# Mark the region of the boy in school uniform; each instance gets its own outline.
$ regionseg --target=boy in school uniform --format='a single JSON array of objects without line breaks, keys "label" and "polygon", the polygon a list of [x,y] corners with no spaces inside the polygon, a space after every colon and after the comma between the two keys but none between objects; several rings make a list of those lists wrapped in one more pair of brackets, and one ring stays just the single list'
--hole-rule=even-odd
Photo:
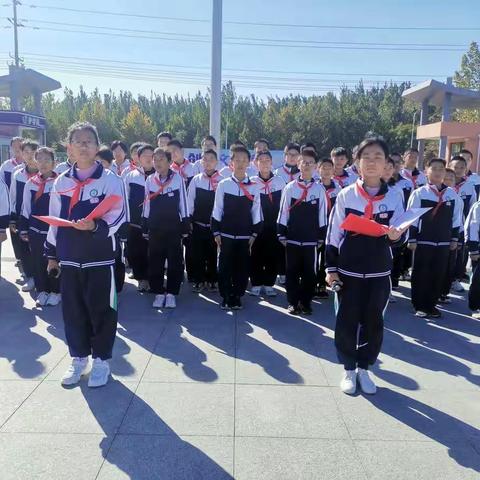
[{"label": "boy in school uniform", "polygon": [[141,146],[145,144],[145,142],[141,142],[139,141],[140,142],[135,142],[131,145],[129,150],[130,154],[130,162],[129,166],[122,171],[121,176],[123,179],[131,172],[137,169],[140,165],[138,155],[138,151]]},{"label": "boy in school uniform", "polygon": [[55,158],[54,151],[47,147],[41,147],[35,151],[35,159],[39,170],[37,175],[29,179],[25,185],[23,196],[22,209],[19,224],[21,240],[28,243],[32,259],[34,285],[37,294],[36,301],[36,306],[43,306],[47,305],[56,306],[61,301],[58,276],[49,276],[47,270],[47,259],[44,255],[44,246],[49,226],[44,222],[33,217],[33,215],[49,215],[50,193],[57,175],[53,170],[55,165]]},{"label": "boy in school uniform", "polygon": [[480,175],[471,171],[471,167],[473,158],[472,152],[466,149],[459,150],[459,155],[466,159],[467,165],[467,172],[466,176],[469,181],[474,185],[476,193],[477,199],[480,199]]},{"label": "boy in school uniform", "polygon": [[27,140],[22,143],[21,147],[23,163],[13,171],[10,188],[10,201],[12,212],[10,227],[10,232],[19,239],[19,254],[25,282],[21,290],[27,292],[34,290],[33,269],[32,259],[28,243],[20,239],[18,220],[19,221],[22,209],[24,188],[27,181],[38,173],[37,164],[35,160],[35,153],[39,146],[36,141]]},{"label": "boy in school uniform", "polygon": [[112,152],[114,157],[114,161],[111,167],[114,172],[120,177],[125,170],[130,168],[130,160],[127,158],[128,154],[128,148],[124,141],[116,140],[111,143],[110,148]]},{"label": "boy in school uniform", "polygon": [[[1,245],[7,238],[6,230],[8,227],[10,220],[11,211],[10,204],[10,199],[8,187],[0,175],[0,262],[1,260]],[[0,283],[1,281],[1,268],[0,270]]]},{"label": "boy in school uniform", "polygon": [[[88,122],[78,122],[70,127],[67,138],[67,152],[73,164],[72,168],[59,176],[55,181],[50,196],[49,215],[73,221],[73,227],[49,227],[45,249],[48,260],[48,272],[58,271],[61,266],[60,285],[65,333],[72,362],[61,381],[64,386],[78,383],[88,366],[88,357],[92,355],[93,363],[88,382],[88,387],[99,387],[107,384],[110,373],[109,361],[111,357],[117,328],[117,303],[114,268],[116,252],[115,234],[128,217],[128,207],[124,198],[124,187],[121,179],[113,172],[105,168],[95,160],[99,145],[99,138],[96,128]],[[122,198],[100,218],[87,221],[86,216],[102,201],[113,194]]]},{"label": "boy in school uniform", "polygon": [[148,241],[144,238],[142,230],[142,217],[143,203],[145,199],[145,187],[146,179],[155,172],[153,164],[154,147],[149,144],[141,144],[136,153],[138,158],[138,166],[127,174],[124,179],[130,214],[130,219],[127,232],[127,254],[128,262],[133,272],[133,277],[138,283],[137,290],[140,292],[149,292],[148,271]]},{"label": "boy in school uniform", "polygon": [[396,191],[390,190],[382,179],[389,148],[381,138],[366,138],[359,146],[357,154],[361,176],[355,183],[345,188],[339,193],[329,221],[326,243],[326,261],[327,283],[331,286],[341,288],[336,293],[336,314],[335,343],[338,358],[345,368],[340,387],[343,392],[351,395],[356,392],[358,382],[363,392],[369,394],[376,394],[376,387],[368,372],[369,366],[374,364],[381,349],[383,337],[383,315],[390,296],[390,276],[392,265],[391,244],[402,240],[403,232],[391,226],[387,234],[380,237],[374,237],[343,230],[341,226],[349,213],[370,219],[387,226],[392,224],[404,211],[402,198]]},{"label": "boy in school uniform", "polygon": [[295,180],[300,176],[300,172],[298,168],[298,161],[300,154],[300,145],[293,142],[289,142],[284,148],[284,162],[283,166],[275,170],[274,174],[282,179],[285,183],[285,185]]},{"label": "boy in school uniform", "polygon": [[[319,178],[318,182],[323,185],[326,195],[327,222],[328,222],[328,218],[335,204],[336,198],[341,190],[340,186],[334,179],[334,166],[331,158],[324,158],[319,160],[317,167]],[[325,245],[323,242],[318,251],[318,260],[316,283],[315,298],[324,299],[328,298],[327,285],[325,278]]]},{"label": "boy in school uniform", "polygon": [[[143,233],[148,240],[148,258],[150,291],[155,294],[153,308],[176,308],[176,297],[179,293],[183,277],[182,248],[182,238],[189,234],[189,216],[184,179],[175,171],[171,168],[172,160],[171,152],[158,147],[154,152],[153,160],[155,173],[147,177],[145,181],[145,200],[143,205],[142,220]],[[164,283],[165,262],[168,261],[166,287]]]},{"label": "boy in school uniform", "polygon": [[418,188],[427,184],[427,179],[425,173],[421,172],[417,167],[418,159],[418,150],[415,148],[410,148],[405,151],[403,158],[404,166],[400,173],[403,177],[408,179],[412,182],[414,189]]},{"label": "boy in school uniform", "polygon": [[480,201],[477,201],[470,211],[465,223],[465,239],[472,264],[472,274],[468,299],[469,307],[472,312],[472,317],[476,319],[480,319],[480,245]]},{"label": "boy in school uniform", "polygon": [[348,154],[347,150],[343,147],[337,147],[332,150],[330,156],[332,160],[334,167],[334,178],[341,188],[343,188],[355,182],[358,177],[353,172],[349,173],[345,168],[348,163]]},{"label": "boy in school uniform", "polygon": [[313,174],[316,167],[316,154],[312,151],[304,150],[299,159],[300,177],[287,185],[283,191],[277,225],[278,236],[280,241],[286,248],[286,287],[288,303],[288,312],[293,315],[303,313],[307,315],[312,314],[311,301],[315,292],[317,257],[317,249],[325,239],[327,220],[327,206],[326,193],[323,185],[313,180]]},{"label": "boy in school uniform", "polygon": [[217,273],[217,247],[211,229],[211,219],[214,203],[216,189],[222,178],[216,168],[218,163],[216,151],[210,148],[202,154],[202,172],[194,176],[188,188],[187,196],[192,228],[191,238],[192,252],[194,265],[193,278],[194,283],[193,291],[198,292],[207,287],[211,291],[216,291]]},{"label": "boy in school uniform", "polygon": [[278,240],[276,229],[276,221],[278,216],[282,191],[286,184],[282,178],[272,173],[272,155],[267,149],[257,154],[256,161],[259,171],[258,176],[252,177],[252,181],[260,186],[260,199],[264,221],[262,230],[258,235],[251,249],[251,269],[250,274],[251,284],[250,295],[257,296],[264,292],[266,296],[273,297],[277,294],[273,287],[277,277],[279,260],[280,256],[284,254],[282,246]]},{"label": "boy in school uniform", "polygon": [[[217,143],[215,138],[211,135],[207,135],[207,136],[203,138],[201,144],[202,154],[201,158],[194,163],[194,170],[196,174],[202,173],[204,172],[203,155],[206,151],[212,150],[216,152],[217,150]],[[217,163],[214,170],[220,171],[225,165],[219,160],[217,154]]]},{"label": "boy in school uniform", "polygon": [[164,131],[165,132],[160,132],[157,136],[157,145],[158,147],[163,149],[167,149],[168,144],[173,138],[172,134],[170,132]]},{"label": "boy in school uniform", "polygon": [[232,175],[222,180],[216,190],[211,222],[213,232],[217,246],[220,250],[218,270],[219,289],[222,300],[220,307],[224,309],[242,309],[241,298],[245,292],[248,281],[249,271],[249,253],[256,238],[263,226],[263,218],[260,200],[260,188],[247,176],[247,169],[250,163],[250,153],[245,147],[237,146],[231,150],[231,159],[233,171]]},{"label": "boy in school uniform", "polygon": [[414,190],[410,197],[408,208],[432,207],[432,209],[410,227],[409,233],[408,246],[414,253],[411,283],[412,301],[416,316],[424,318],[428,317],[437,318],[441,316],[440,312],[436,307],[442,293],[443,282],[447,274],[449,257],[449,252],[457,249],[459,236],[459,231],[462,224],[462,205],[455,191],[444,185],[446,162],[439,158],[434,158],[429,161],[427,169],[428,184]]}]

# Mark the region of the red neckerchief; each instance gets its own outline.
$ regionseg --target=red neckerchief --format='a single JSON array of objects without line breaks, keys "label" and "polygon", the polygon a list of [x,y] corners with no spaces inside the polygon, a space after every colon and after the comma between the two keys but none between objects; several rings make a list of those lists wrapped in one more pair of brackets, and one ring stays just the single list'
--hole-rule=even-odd
[{"label": "red neckerchief", "polygon": [[385,196],[385,194],[372,196],[365,190],[361,182],[357,180],[356,185],[357,192],[364,198],[367,202],[363,216],[369,219],[373,218],[374,203],[382,200]]},{"label": "red neckerchief", "polygon": [[285,164],[283,167],[282,167],[286,174],[289,175],[290,179],[290,181],[293,181],[295,179],[295,175],[299,172],[297,171],[291,174],[291,170],[292,170],[294,166],[291,166],[290,169],[290,171]]},{"label": "red neckerchief", "polygon": [[467,179],[468,178],[464,178],[466,177],[462,178],[462,181],[455,185],[454,188],[457,193],[459,193],[460,188],[466,183]]},{"label": "red neckerchief", "polygon": [[263,185],[262,189],[269,198],[270,201],[273,205],[273,200],[271,186],[271,182],[274,177],[273,174],[269,179],[265,180],[259,175],[258,178],[259,178]]},{"label": "red neckerchief", "polygon": [[307,197],[309,191],[313,186],[316,183],[312,180],[309,185],[305,185],[298,180],[297,181],[297,186],[302,190],[302,194],[301,195],[289,209],[290,211],[304,201]]},{"label": "red neckerchief", "polygon": [[331,185],[334,185],[327,189],[324,185],[324,187],[326,191],[326,197],[327,209],[327,213],[331,211],[332,205],[331,196],[330,198],[330,193],[334,192],[336,189],[336,187],[334,183],[332,181]]},{"label": "red neckerchief", "polygon": [[45,179],[39,174],[35,175],[32,179],[32,183],[34,183],[38,188],[37,192],[35,194],[34,198],[34,202],[38,202],[36,201],[44,194],[45,188],[47,182],[55,180],[55,179],[57,175],[55,172],[52,172],[53,175]]},{"label": "red neckerchief", "polygon": [[158,179],[156,175],[153,176],[153,181],[158,185],[159,189],[155,192],[147,196],[147,201],[151,201],[152,200],[163,193],[166,187],[171,183],[173,179],[173,175],[171,175],[167,174],[167,178],[166,178],[165,182],[161,182],[159,178]]},{"label": "red neckerchief", "polygon": [[184,158],[184,162],[180,165],[174,162],[173,162],[171,166],[172,170],[173,170],[180,174],[182,178],[186,180],[189,177],[185,174],[185,170],[190,163],[189,160],[185,159]]},{"label": "red neckerchief", "polygon": [[[210,190],[215,191],[221,178],[221,177],[218,171],[215,170],[213,174],[210,176],[205,173],[203,174],[205,178],[207,178],[209,185]],[[220,178],[218,181],[217,178],[220,177]]]},{"label": "red neckerchief", "polygon": [[434,193],[437,198],[437,203],[435,207],[433,208],[432,213],[432,217],[434,217],[437,213],[440,207],[443,202],[443,197],[445,193],[448,190],[445,187],[442,191],[438,191],[438,189],[432,185],[428,184],[429,189]]},{"label": "red neckerchief", "polygon": [[416,179],[417,179],[419,175],[413,175],[413,170],[411,174],[408,170],[404,169],[403,172],[407,177],[407,178],[411,180],[414,186],[414,188],[418,188],[417,187]]},{"label": "red neckerchief", "polygon": [[334,179],[339,182],[340,186],[343,188],[345,185],[343,180],[348,179],[349,177],[348,173],[344,170],[342,175],[334,175]]},{"label": "red neckerchief", "polygon": [[[235,179],[234,180],[247,198],[251,201],[253,202],[254,198],[254,197],[248,190],[243,181],[240,182]],[[249,185],[253,185],[255,183],[251,182],[250,181]]]},{"label": "red neckerchief", "polygon": [[[120,176],[122,172],[121,165],[119,165],[115,162],[117,172],[117,176],[118,175]],[[123,165],[123,162],[122,163]]]}]

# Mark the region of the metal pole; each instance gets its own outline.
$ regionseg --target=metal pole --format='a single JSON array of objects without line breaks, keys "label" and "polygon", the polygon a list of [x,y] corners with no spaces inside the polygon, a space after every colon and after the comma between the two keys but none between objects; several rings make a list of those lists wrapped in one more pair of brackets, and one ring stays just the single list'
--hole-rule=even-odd
[{"label": "metal pole", "polygon": [[210,112],[210,134],[214,136],[217,141],[220,141],[221,123],[221,80],[222,58],[222,0],[213,0],[212,17],[212,47],[211,70],[211,89]]},{"label": "metal pole", "polygon": [[415,124],[416,116],[417,112],[415,111],[414,111],[412,123],[411,137],[410,148],[413,148],[413,144],[414,134]]},{"label": "metal pole", "polygon": [[14,38],[14,45],[15,67],[19,67],[20,62],[19,62],[18,41],[18,33],[17,12],[17,0],[12,0],[13,6],[13,16]]}]

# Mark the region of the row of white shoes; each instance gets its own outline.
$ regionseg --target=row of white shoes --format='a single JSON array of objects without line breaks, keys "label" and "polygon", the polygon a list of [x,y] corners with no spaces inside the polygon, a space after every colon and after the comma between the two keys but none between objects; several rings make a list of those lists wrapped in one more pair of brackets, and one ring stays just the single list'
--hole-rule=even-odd
[{"label": "row of white shoes", "polygon": [[342,392],[349,395],[355,395],[357,388],[357,382],[360,387],[361,391],[366,394],[372,395],[376,393],[377,389],[375,384],[369,374],[368,370],[357,368],[357,370],[345,370],[340,385]]},{"label": "row of white shoes", "polygon": [[155,297],[152,307],[155,308],[167,308],[171,309],[176,308],[176,300],[175,295],[171,294],[157,294]]},{"label": "row of white shoes", "polygon": [[41,292],[37,295],[36,302],[36,306],[57,306],[61,301],[61,294],[57,293],[53,293]]},{"label": "row of white shoes", "polygon": [[[88,368],[89,364],[89,357],[74,357],[71,364],[65,373],[61,380],[61,384],[65,386],[71,386],[77,384]],[[92,387],[92,388],[104,386],[108,381],[110,374],[110,368],[108,360],[102,360],[98,358],[93,359],[93,360],[88,382],[88,387]]]}]

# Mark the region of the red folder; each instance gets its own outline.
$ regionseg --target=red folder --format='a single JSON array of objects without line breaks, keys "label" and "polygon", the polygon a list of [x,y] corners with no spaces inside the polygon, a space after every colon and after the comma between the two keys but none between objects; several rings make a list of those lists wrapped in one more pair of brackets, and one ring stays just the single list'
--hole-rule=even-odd
[{"label": "red folder", "polygon": [[378,223],[372,220],[350,213],[341,225],[340,228],[347,231],[358,234],[375,237],[379,237],[387,234],[389,227]]},{"label": "red folder", "polygon": [[[85,218],[88,220],[94,220],[100,218],[108,212],[116,203],[122,199],[122,197],[118,195],[111,195],[111,196],[104,198],[104,200],[98,204],[96,208],[89,213]],[[72,221],[53,216],[41,216],[33,215],[33,217],[38,219],[50,225],[60,227],[73,227],[73,223]]]}]

